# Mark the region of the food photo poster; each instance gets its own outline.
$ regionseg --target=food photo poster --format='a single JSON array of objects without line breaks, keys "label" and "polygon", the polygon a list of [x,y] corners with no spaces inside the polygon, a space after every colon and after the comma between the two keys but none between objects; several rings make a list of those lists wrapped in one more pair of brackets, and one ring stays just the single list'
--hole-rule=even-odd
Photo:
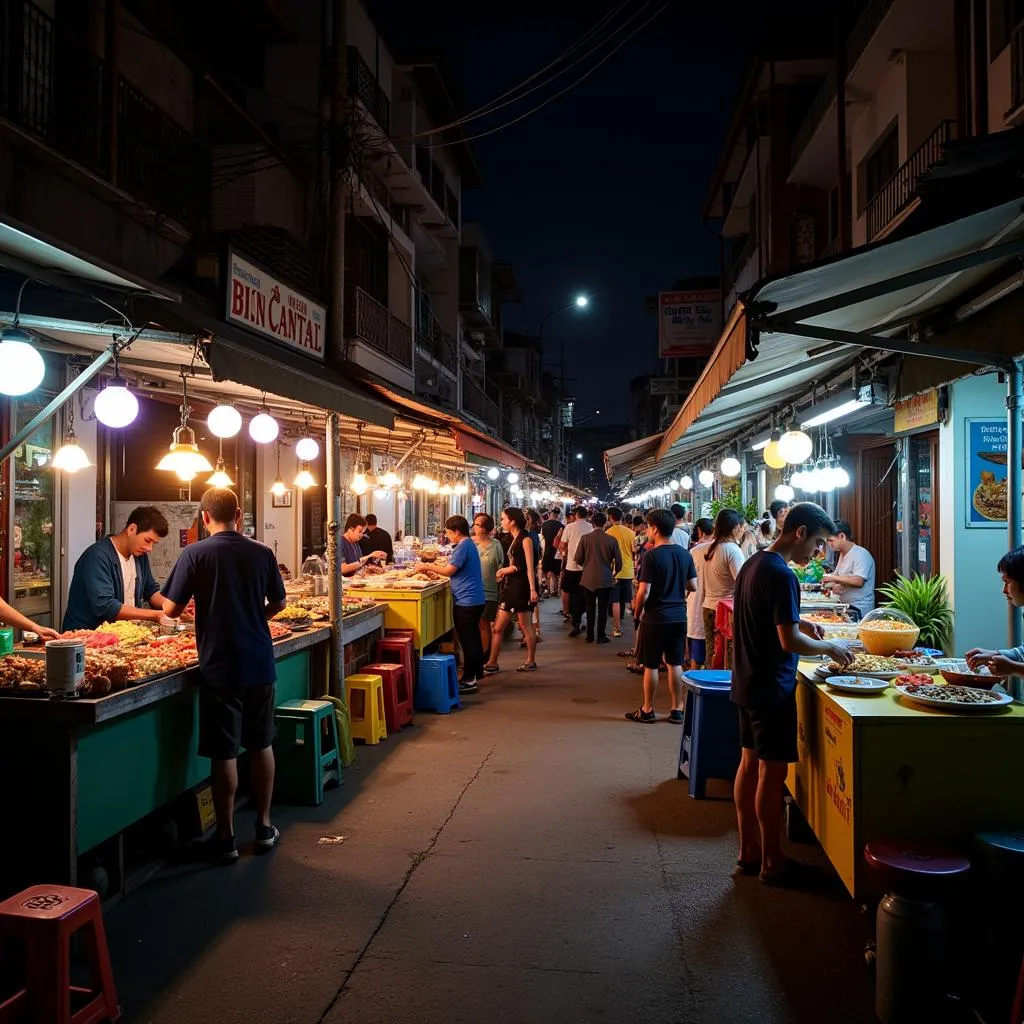
[{"label": "food photo poster", "polygon": [[1007,521],[1007,424],[1005,419],[981,419],[967,418],[966,423],[967,466],[966,525],[970,528],[1005,528]]}]

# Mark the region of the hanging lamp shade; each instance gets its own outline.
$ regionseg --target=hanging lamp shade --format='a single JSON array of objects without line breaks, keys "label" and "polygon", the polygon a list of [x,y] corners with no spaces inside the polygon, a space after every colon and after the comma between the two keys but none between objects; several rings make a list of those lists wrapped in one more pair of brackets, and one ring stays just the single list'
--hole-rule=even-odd
[{"label": "hanging lamp shade", "polygon": [[213,471],[214,468],[206,456],[201,453],[195,442],[194,430],[186,426],[180,426],[174,429],[173,439],[168,451],[156,466],[156,470],[176,472],[181,479],[190,479],[201,472]]},{"label": "hanging lamp shade", "polygon": [[85,451],[81,447],[74,436],[73,432],[69,432],[66,441],[54,455],[50,464],[52,468],[66,472],[73,473],[92,465]]},{"label": "hanging lamp shade", "polygon": [[45,375],[45,366],[42,356],[32,343],[32,336],[15,325],[0,332],[0,393],[14,397],[26,394],[36,389],[42,382]]}]

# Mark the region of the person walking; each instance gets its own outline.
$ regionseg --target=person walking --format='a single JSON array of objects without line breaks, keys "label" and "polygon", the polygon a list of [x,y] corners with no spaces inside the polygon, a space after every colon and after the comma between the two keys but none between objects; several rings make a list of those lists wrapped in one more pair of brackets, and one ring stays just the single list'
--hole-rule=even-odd
[{"label": "person walking", "polygon": [[473,535],[480,558],[484,593],[484,605],[479,624],[482,647],[486,661],[490,660],[493,624],[497,615],[499,587],[496,573],[505,562],[505,553],[500,543],[493,536],[495,524],[492,517],[485,513],[478,513],[474,518]]},{"label": "person walking", "polygon": [[582,567],[575,559],[580,539],[594,529],[590,521],[590,511],[585,505],[579,505],[575,510],[575,520],[567,525],[562,532],[561,548],[564,556],[563,590],[569,591],[569,607],[572,629],[568,635],[573,638],[582,634],[582,620],[585,609],[585,598],[581,588]]},{"label": "person walking", "polygon": [[532,622],[532,610],[538,599],[533,543],[526,531],[526,516],[521,508],[510,506],[502,512],[502,526],[513,537],[507,555],[507,563],[496,574],[500,584],[498,614],[493,628],[490,658],[483,670],[490,675],[499,671],[498,660],[506,627],[514,616],[518,621],[527,643],[527,660],[517,668],[517,672],[533,672],[537,670],[536,657],[536,642]]},{"label": "person walking", "polygon": [[636,617],[643,616],[637,639],[638,652],[643,668],[643,699],[638,709],[624,715],[627,720],[645,725],[657,721],[653,704],[659,684],[659,670],[663,660],[667,667],[671,699],[670,722],[678,724],[683,721],[683,695],[682,672],[686,634],[686,595],[696,588],[696,572],[690,552],[673,541],[675,519],[670,509],[656,509],[647,515],[648,531],[654,546],[645,553],[640,573],[634,613]]},{"label": "person walking", "polygon": [[434,563],[416,563],[415,570],[419,572],[429,570],[449,578],[453,603],[453,624],[463,655],[463,673],[458,685],[459,693],[465,695],[478,693],[478,681],[483,678],[485,658],[480,636],[479,625],[486,600],[479,551],[471,538],[468,521],[461,515],[452,515],[444,523],[444,535],[452,550],[445,565]]},{"label": "person walking", "polygon": [[618,638],[622,636],[622,622],[627,608],[631,606],[633,598],[634,567],[633,548],[635,537],[633,531],[623,524],[623,515],[619,508],[612,506],[606,511],[609,522],[606,532],[615,539],[619,546],[621,561],[621,567],[616,575],[610,600],[613,628],[612,636]]},{"label": "person walking", "polygon": [[677,502],[670,505],[670,510],[673,514],[675,523],[673,531],[673,542],[687,549],[690,547],[690,531],[686,519],[686,509],[682,504]]},{"label": "person walking", "polygon": [[690,669],[703,669],[707,661],[703,613],[704,587],[704,577],[707,564],[702,555],[710,545],[714,530],[714,524],[710,518],[699,518],[694,525],[690,550],[696,569],[696,589],[687,595],[687,650]]},{"label": "person walking", "polygon": [[276,666],[268,621],[286,606],[284,583],[273,550],[241,534],[242,511],[235,493],[227,488],[209,488],[202,496],[199,509],[209,537],[183,549],[166,582],[162,614],[177,619],[191,599],[195,599],[195,623],[199,662],[199,755],[211,759],[211,782],[218,829],[210,847],[217,862],[228,864],[239,859],[234,827],[234,805],[238,782],[237,759],[243,745],[249,756],[256,817],[254,846],[257,853],[273,849],[281,835],[269,818],[275,768],[273,752]]},{"label": "person walking", "polygon": [[733,784],[739,834],[738,873],[758,876],[763,884],[794,887],[811,881],[815,872],[784,856],[781,845],[783,792],[789,764],[798,761],[797,733],[796,676],[799,657],[827,655],[841,665],[849,665],[853,656],[846,645],[824,641],[821,626],[800,621],[800,586],[788,563],[803,563],[811,557],[819,540],[836,534],[836,526],[821,507],[806,501],[792,506],[772,547],[756,554],[741,567],[736,580],[734,607],[734,659],[729,696],[738,709],[742,758]]},{"label": "person walking", "polygon": [[[540,594],[543,577],[542,568],[542,535],[541,531],[542,523],[539,515],[534,509],[526,509],[525,513],[527,520],[527,532],[533,543],[533,551],[535,559],[535,571],[538,587],[538,594]],[[538,600],[533,609],[533,616],[534,630],[537,644],[541,642],[540,601]],[[525,648],[525,639],[521,638],[520,646]]]},{"label": "person walking", "polygon": [[604,531],[607,518],[605,513],[598,511],[593,514],[591,521],[593,529],[579,540],[575,556],[576,562],[582,566],[581,585],[584,594],[587,620],[586,643],[594,643],[596,625],[596,642],[602,645],[610,642],[606,632],[609,602],[615,581],[615,574],[621,569],[622,559],[617,539]]},{"label": "person walking", "polygon": [[570,593],[565,587],[565,559],[562,544],[562,540],[565,528],[575,521],[575,508],[567,510],[565,522],[555,539],[555,557],[558,561],[559,573],[559,587],[561,594],[562,617],[564,622],[571,622],[570,601]]},{"label": "person walking", "polygon": [[720,510],[715,520],[713,537],[707,549],[700,553],[706,563],[703,579],[704,586],[703,615],[706,650],[706,664],[710,667],[722,667],[724,651],[718,652],[718,634],[716,624],[716,611],[720,601],[733,595],[735,579],[744,562],[744,556],[738,543],[745,529],[743,515],[736,510],[725,508]]},{"label": "person walking", "polygon": [[562,529],[562,524],[560,520],[560,509],[556,507],[548,511],[547,515],[541,527],[541,534],[543,542],[542,563],[542,571],[547,584],[548,596],[556,596],[558,592],[558,578],[560,569],[557,557],[558,552],[556,540]]}]

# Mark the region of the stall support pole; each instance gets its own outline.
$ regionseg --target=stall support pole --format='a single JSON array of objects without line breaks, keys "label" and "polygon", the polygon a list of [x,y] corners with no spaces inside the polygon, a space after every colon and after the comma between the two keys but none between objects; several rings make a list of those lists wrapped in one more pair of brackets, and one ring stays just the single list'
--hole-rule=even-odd
[{"label": "stall support pole", "polygon": [[[1012,369],[1007,370],[1007,510],[1008,550],[1012,550],[1022,544],[1022,508],[1024,501],[1022,494],[1022,460],[1024,456],[1024,443],[1021,418],[1024,407],[1024,381],[1021,361],[1014,359]],[[1021,645],[1021,610],[1008,601],[1008,647]]]},{"label": "stall support pole", "polygon": [[341,529],[342,504],[341,499],[341,422],[339,413],[330,413],[327,417],[326,484],[328,508],[328,532],[327,547],[329,610],[331,635],[329,694],[344,700],[344,652],[341,563],[338,551],[338,536]]}]

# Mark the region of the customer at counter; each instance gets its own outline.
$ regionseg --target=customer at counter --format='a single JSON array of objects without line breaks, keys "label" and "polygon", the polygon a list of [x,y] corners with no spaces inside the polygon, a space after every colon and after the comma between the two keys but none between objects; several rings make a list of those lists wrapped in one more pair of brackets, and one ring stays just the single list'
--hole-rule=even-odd
[{"label": "customer at counter", "polygon": [[840,600],[855,610],[855,616],[858,620],[875,608],[875,563],[873,557],[866,549],[855,543],[851,525],[845,521],[836,521],[836,533],[828,539],[828,544],[838,557],[835,571],[822,575],[822,584],[831,586],[833,594]]},{"label": "customer at counter", "polygon": [[29,619],[0,598],[0,623],[21,629],[23,631],[32,631],[45,640],[57,639],[60,635],[56,630],[42,626]]},{"label": "customer at counter", "polygon": [[799,656],[828,655],[843,666],[849,664],[853,657],[846,645],[823,641],[821,626],[800,619],[800,588],[788,562],[805,563],[811,556],[819,539],[836,535],[837,527],[819,505],[804,501],[790,509],[781,532],[771,547],[752,556],[739,570],[734,593],[734,664],[731,681],[731,701],[737,705],[740,725],[741,760],[734,784],[740,846],[736,869],[743,875],[757,874],[765,885],[792,886],[808,880],[807,869],[783,856],[780,837],[784,786],[789,763],[798,761],[797,738],[796,678]]},{"label": "customer at counter", "polygon": [[69,591],[68,603],[63,622],[63,630],[94,629],[104,622],[119,620],[159,621],[163,613],[164,598],[150,568],[149,554],[157,543],[168,535],[169,525],[163,514],[154,506],[139,506],[132,511],[123,530],[98,541],[86,549],[76,563]]},{"label": "customer at counter", "polygon": [[378,552],[384,552],[386,556],[386,563],[394,563],[393,541],[391,535],[385,530],[379,527],[376,515],[371,513],[365,516],[366,530],[359,543],[362,554],[372,556]]},{"label": "customer at counter", "polygon": [[488,513],[476,513],[473,524],[473,535],[480,559],[484,593],[484,605],[479,624],[482,648],[489,661],[492,635],[492,627],[497,615],[499,591],[497,573],[505,561],[505,553],[500,543],[492,537],[495,526],[493,518]]},{"label": "customer at counter", "polygon": [[344,531],[338,542],[338,556],[341,563],[341,571],[343,576],[352,576],[357,572],[370,560],[386,560],[388,554],[382,550],[378,550],[365,554],[361,550],[360,543],[366,531],[367,521],[364,517],[356,513],[352,513],[347,518]]},{"label": "customer at counter", "polygon": [[[994,674],[1024,676],[1024,645],[1012,648],[996,650],[977,648],[968,651],[965,657],[972,672],[977,672],[979,668],[986,667]],[[1024,545],[1008,552],[998,561],[997,568],[1003,582],[1003,593],[1007,601],[1014,607],[1024,607]]]}]

